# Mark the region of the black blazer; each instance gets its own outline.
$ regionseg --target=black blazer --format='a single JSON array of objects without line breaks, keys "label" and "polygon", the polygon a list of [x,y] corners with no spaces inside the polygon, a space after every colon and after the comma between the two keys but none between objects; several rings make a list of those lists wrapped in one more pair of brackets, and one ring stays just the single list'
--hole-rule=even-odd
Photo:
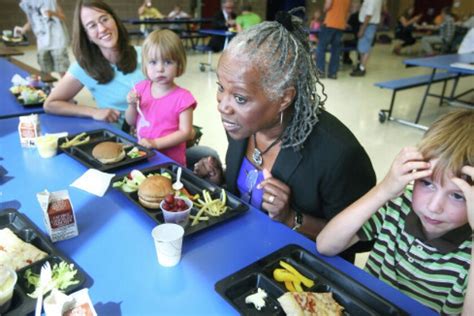
[{"label": "black blazer", "polygon": [[[370,160],[366,152],[348,128],[332,115],[322,110],[319,116],[319,121],[316,125],[300,151],[295,151],[291,148],[282,149],[278,155],[271,172],[273,176],[290,186],[291,190],[291,208],[312,216],[329,220],[342,210],[364,194],[376,184],[376,177]],[[237,188],[237,178],[248,143],[248,139],[237,141],[228,137],[229,145],[226,157],[226,183],[229,191],[238,195]]]}]

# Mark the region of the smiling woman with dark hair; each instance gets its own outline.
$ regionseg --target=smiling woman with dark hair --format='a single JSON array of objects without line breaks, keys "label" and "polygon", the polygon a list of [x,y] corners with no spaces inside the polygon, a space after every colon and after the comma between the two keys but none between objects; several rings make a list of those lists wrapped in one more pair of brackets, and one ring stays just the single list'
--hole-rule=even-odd
[{"label": "smiling woman with dark hair", "polygon": [[366,192],[375,184],[375,176],[369,157],[352,133],[336,118],[323,109],[325,99],[324,88],[318,79],[308,40],[300,20],[285,12],[278,14],[276,22],[264,22],[238,34],[231,42],[220,58],[217,71],[218,83],[217,101],[223,124],[229,139],[225,175],[219,163],[214,158],[204,158],[195,165],[195,173],[217,183],[225,182],[229,190],[254,206],[268,212],[269,217],[303,233],[313,239],[331,218]]},{"label": "smiling woman with dark hair", "polygon": [[[106,3],[100,0],[79,0],[76,5],[73,24],[73,52],[76,58],[77,62],[71,65],[66,74],[58,83],[45,102],[44,107],[46,112],[62,115],[68,115],[90,117],[97,120],[122,123],[121,117],[127,106],[126,95],[134,84],[144,79],[141,68],[140,52],[130,44],[126,29],[118,17]],[[71,101],[84,86],[92,93],[98,107],[76,104]]]}]

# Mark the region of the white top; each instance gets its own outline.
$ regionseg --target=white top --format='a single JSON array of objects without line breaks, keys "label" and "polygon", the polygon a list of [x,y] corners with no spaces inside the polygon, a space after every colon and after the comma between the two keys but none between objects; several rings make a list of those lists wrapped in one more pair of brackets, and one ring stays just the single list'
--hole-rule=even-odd
[{"label": "white top", "polygon": [[471,28],[468,32],[463,39],[461,44],[458,50],[458,54],[470,53],[474,53],[474,28]]},{"label": "white top", "polygon": [[48,50],[59,49],[67,47],[69,43],[69,35],[65,23],[56,17],[49,18],[42,14],[45,10],[56,11],[57,9],[57,5],[56,0],[22,0],[19,5],[21,9],[25,12],[31,25],[32,30],[36,37],[38,50]]},{"label": "white top", "polygon": [[382,0],[364,0],[359,12],[359,20],[362,24],[364,21],[366,16],[370,14],[371,18],[369,22],[371,24],[378,24],[380,21],[381,14],[382,8]]}]

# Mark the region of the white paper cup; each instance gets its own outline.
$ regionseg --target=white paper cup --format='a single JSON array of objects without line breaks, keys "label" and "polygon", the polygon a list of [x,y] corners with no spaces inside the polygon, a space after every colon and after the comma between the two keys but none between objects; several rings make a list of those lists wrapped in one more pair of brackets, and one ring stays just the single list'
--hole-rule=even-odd
[{"label": "white paper cup", "polygon": [[12,269],[8,267],[4,266],[0,266],[0,314],[5,313],[10,307],[11,301],[13,296],[14,290],[17,280],[17,276],[16,272]]},{"label": "white paper cup", "polygon": [[171,267],[176,265],[180,261],[182,249],[182,242],[184,234],[184,228],[179,225],[170,223],[166,223],[156,226],[152,231],[152,236],[154,240],[155,244],[156,251],[159,264],[166,267]]},{"label": "white paper cup", "polygon": [[51,136],[41,136],[36,138],[36,145],[39,153],[41,157],[45,158],[49,158],[55,156],[57,152],[57,148],[58,146],[57,141],[57,137]]}]

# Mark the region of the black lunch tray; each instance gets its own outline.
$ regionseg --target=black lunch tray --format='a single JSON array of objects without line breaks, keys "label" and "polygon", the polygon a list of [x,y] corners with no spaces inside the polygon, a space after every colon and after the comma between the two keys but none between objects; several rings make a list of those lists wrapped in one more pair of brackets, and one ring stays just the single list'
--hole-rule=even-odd
[{"label": "black lunch tray", "polygon": [[24,277],[26,270],[31,269],[32,272],[39,274],[43,264],[48,261],[52,267],[54,263],[58,263],[62,261],[69,263],[74,263],[74,268],[78,270],[75,277],[79,282],[66,288],[64,292],[68,294],[76,291],[83,286],[86,280],[86,275],[78,265],[61,253],[50,241],[47,237],[43,235],[37,227],[23,214],[14,209],[4,209],[0,211],[0,229],[7,228],[11,230],[22,240],[35,246],[48,254],[48,256],[17,271],[18,280],[14,290],[12,301],[10,307],[6,313],[1,315],[25,315],[35,310],[36,299],[31,298],[26,294],[34,292],[34,288],[28,285],[27,281]]},{"label": "black lunch tray", "polygon": [[[15,97],[18,103],[24,107],[28,108],[31,107],[38,107],[43,106],[44,102],[45,101],[30,103],[25,103],[23,99],[22,97],[21,99],[21,94],[17,93],[12,93]],[[50,87],[46,86],[39,87],[35,87],[36,90],[42,90],[47,94],[45,95],[49,95],[50,91]]]},{"label": "black lunch tray", "polygon": [[[100,129],[84,132],[90,137],[90,141],[87,143],[82,145],[74,146],[67,148],[61,148],[62,143],[66,142],[66,137],[59,138],[58,141],[58,148],[71,157],[89,168],[94,168],[102,171],[106,171],[137,163],[147,159],[155,155],[154,151],[144,147],[135,142],[106,129]],[[109,141],[121,143],[126,147],[125,152],[130,151],[133,147],[137,147],[140,151],[144,151],[147,155],[131,159],[127,154],[124,159],[115,163],[107,164],[103,164],[92,156],[92,151],[95,145],[105,141]],[[70,140],[80,133],[67,137]]]},{"label": "black lunch tray", "polygon": [[[226,212],[218,217],[210,217],[208,221],[201,221],[194,226],[191,226],[192,219],[190,219],[188,224],[185,228],[185,237],[235,217],[249,210],[248,206],[226,191],[227,200],[225,201],[228,208]],[[211,198],[219,198],[223,189],[198,177],[191,171],[183,167],[182,172],[181,181],[188,192],[193,195],[197,193],[202,197],[202,191],[205,189],[210,192]],[[159,209],[150,209],[140,204],[138,200],[138,193],[134,192],[128,193],[121,190],[121,188],[114,188],[123,193],[130,200],[134,203],[150,217],[159,224],[164,222],[162,211]],[[176,173],[180,165],[173,163],[167,163],[140,170],[145,176],[149,174],[160,174],[167,171],[172,177],[173,183],[176,178]],[[114,177],[111,182],[121,181],[128,174],[122,174]],[[191,211],[191,215],[195,215],[199,210],[194,205]]]},{"label": "black lunch tray", "polygon": [[[336,301],[343,306],[345,315],[409,315],[401,309],[334,267],[297,245],[288,245],[219,281],[215,285],[215,290],[242,315],[285,315],[277,299],[287,291],[283,283],[278,282],[273,279],[273,270],[280,267],[279,260],[289,263],[301,273],[315,282],[314,286],[308,289],[303,286],[305,291],[314,292],[332,292]],[[253,304],[245,304],[245,297],[256,292],[259,287],[267,292],[266,306],[259,311],[255,309]]]},{"label": "black lunch tray", "polygon": [[4,40],[6,39],[2,36],[1,38],[5,46],[13,47],[18,46],[27,46],[30,44],[27,37],[24,34],[21,41],[14,41],[9,39],[13,37],[8,37],[8,40]]}]

